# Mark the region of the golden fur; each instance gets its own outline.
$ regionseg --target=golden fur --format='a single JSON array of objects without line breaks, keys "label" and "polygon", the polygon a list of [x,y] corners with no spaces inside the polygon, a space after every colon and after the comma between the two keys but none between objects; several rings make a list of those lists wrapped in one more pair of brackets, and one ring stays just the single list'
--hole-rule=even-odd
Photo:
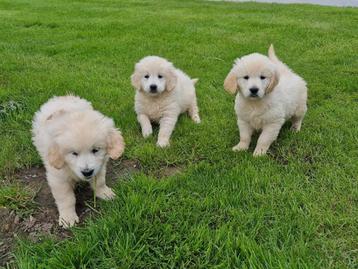
[{"label": "golden fur", "polygon": [[41,157],[46,169],[47,180],[57,205],[59,212],[59,224],[64,227],[70,227],[79,221],[75,208],[76,201],[73,189],[76,182],[81,181],[87,181],[95,191],[96,196],[103,199],[110,199],[114,198],[115,194],[105,183],[106,165],[109,158],[116,159],[122,155],[124,148],[124,142],[121,133],[115,128],[113,120],[106,117],[97,111],[93,110],[92,105],[85,100],[74,96],[64,96],[60,97],[55,97],[46,102],[35,115],[32,128],[33,138],[33,142]]},{"label": "golden fur", "polygon": [[131,77],[132,84],[136,91],[135,100],[135,110],[137,114],[137,119],[141,126],[143,138],[152,135],[152,128],[151,121],[158,122],[160,127],[157,144],[160,147],[165,147],[169,145],[169,140],[178,118],[181,113],[188,112],[190,116],[195,123],[200,123],[199,110],[197,105],[195,89],[194,86],[198,79],[190,79],[185,73],[180,70],[175,68],[172,63],[163,58],[156,56],[147,56],[139,61],[135,66],[135,70]]},{"label": "golden fur", "polygon": [[232,149],[235,151],[247,150],[251,141],[253,131],[258,130],[262,130],[254,152],[254,156],[259,156],[266,153],[273,141],[275,141],[283,124],[288,120],[292,120],[292,129],[298,132],[301,128],[301,124],[307,109],[306,103],[307,99],[307,91],[306,82],[291,70],[276,57],[272,44],[269,50],[269,57],[256,53],[250,54],[236,60],[234,65],[224,81],[224,86],[225,90],[232,94],[238,93],[236,97],[235,108],[238,120],[237,121],[240,132],[240,142]]}]

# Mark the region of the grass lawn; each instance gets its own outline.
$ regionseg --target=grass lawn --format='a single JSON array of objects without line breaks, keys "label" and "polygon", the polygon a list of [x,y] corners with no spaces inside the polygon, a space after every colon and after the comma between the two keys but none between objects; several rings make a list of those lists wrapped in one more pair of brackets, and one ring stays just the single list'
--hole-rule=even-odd
[{"label": "grass lawn", "polygon": [[[358,9],[292,5],[190,1],[108,1],[0,0],[0,141],[0,174],[1,180],[0,205],[18,209],[30,204],[31,197],[11,180],[16,169],[42,164],[31,142],[30,129],[33,113],[51,96],[72,92],[91,101],[96,109],[113,118],[122,131],[127,145],[123,158],[141,163],[141,172],[119,182],[115,187],[118,198],[110,203],[101,203],[101,216],[73,230],[73,238],[61,241],[46,237],[38,244],[19,240],[15,253],[17,267],[24,268],[358,268],[358,155],[357,151],[358,135],[358,39]],[[252,158],[255,138],[248,153],[233,153],[230,148],[240,140],[233,107],[234,99],[223,90],[223,81],[235,58],[255,51],[265,53],[272,42],[275,46],[277,55],[309,83],[309,108],[300,134],[291,133],[287,124],[265,158]],[[203,124],[197,126],[186,116],[181,117],[172,136],[170,148],[162,150],[155,146],[157,133],[147,141],[142,138],[133,107],[134,92],[129,79],[135,62],[145,55],[162,55],[193,77],[200,77],[196,90]],[[153,175],[165,166],[179,166],[182,172],[160,180]]]}]

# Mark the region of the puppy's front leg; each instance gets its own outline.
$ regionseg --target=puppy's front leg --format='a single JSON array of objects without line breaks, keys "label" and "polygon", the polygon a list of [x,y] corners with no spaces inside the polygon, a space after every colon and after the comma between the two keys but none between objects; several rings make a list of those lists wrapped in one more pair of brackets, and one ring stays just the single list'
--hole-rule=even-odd
[{"label": "puppy's front leg", "polygon": [[248,149],[251,141],[251,137],[253,132],[253,128],[246,122],[238,119],[238,125],[240,133],[240,141],[237,145],[232,148],[233,151],[243,151]]},{"label": "puppy's front leg", "polygon": [[145,138],[149,137],[152,133],[152,126],[150,120],[147,115],[143,114],[139,114],[138,116],[137,114],[137,119],[141,126],[142,132],[143,137]]},{"label": "puppy's front leg", "polygon": [[70,227],[79,222],[79,219],[76,213],[75,208],[76,201],[75,196],[73,189],[73,184],[69,181],[62,178],[57,178],[54,176],[48,175],[48,182],[59,212],[59,225],[65,228]]},{"label": "puppy's front leg", "polygon": [[165,147],[169,145],[169,140],[171,135],[173,131],[177,121],[178,115],[166,115],[168,116],[163,116],[160,120],[160,128],[158,136],[157,146],[161,147]]},{"label": "puppy's front leg", "polygon": [[96,177],[97,177],[95,181],[94,178],[91,182],[91,186],[94,191],[96,196],[101,199],[106,200],[110,200],[114,198],[115,197],[115,193],[112,190],[112,189],[107,186],[105,181],[106,169],[105,164],[104,166],[100,172],[98,173]]},{"label": "puppy's front leg", "polygon": [[263,127],[262,133],[260,134],[253,156],[258,156],[265,155],[270,146],[276,139],[278,135],[283,123],[279,122],[281,123],[275,123],[269,124]]}]

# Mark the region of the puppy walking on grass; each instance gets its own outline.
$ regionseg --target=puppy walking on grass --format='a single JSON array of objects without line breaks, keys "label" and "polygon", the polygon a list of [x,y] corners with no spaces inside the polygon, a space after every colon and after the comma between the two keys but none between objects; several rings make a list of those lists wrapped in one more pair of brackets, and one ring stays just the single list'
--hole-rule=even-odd
[{"label": "puppy walking on grass", "polygon": [[175,68],[172,63],[163,58],[155,56],[147,56],[139,61],[135,66],[135,70],[131,77],[132,86],[136,89],[135,102],[135,110],[137,114],[137,119],[141,127],[143,137],[149,137],[152,133],[152,128],[151,121],[160,123],[160,128],[158,137],[157,146],[162,147],[169,146],[169,140],[176,124],[178,118],[181,113],[188,112],[192,120],[196,123],[200,123],[199,110],[197,104],[195,89],[194,86],[198,79],[191,79],[185,73],[180,70]]},{"label": "puppy walking on grass", "polygon": [[307,89],[305,81],[277,58],[275,54],[272,44],[269,49],[268,57],[258,53],[255,53],[236,59],[234,66],[227,76],[224,82],[224,87],[229,93],[234,94],[238,92],[235,102],[235,110],[238,118],[237,121],[240,133],[240,141],[237,145],[233,147],[233,151],[240,151],[247,150],[250,144],[253,131],[258,130],[262,130],[260,135],[253,156],[265,155],[270,146],[276,139],[283,124],[288,120],[292,120],[292,125],[291,129],[297,132],[300,131],[303,119],[307,109]]},{"label": "puppy walking on grass", "polygon": [[59,213],[59,225],[66,228],[74,225],[79,219],[76,213],[75,208],[76,201],[74,191],[75,182],[84,181],[89,182],[97,197],[107,200],[115,197],[114,192],[105,183],[106,167],[109,158],[116,159],[122,155],[125,146],[121,133],[115,128],[113,120],[94,110],[91,104],[85,100],[74,96],[63,96],[53,98],[43,105],[35,115],[32,128],[33,138],[33,142],[43,161],[46,171],[47,180],[57,205]]}]

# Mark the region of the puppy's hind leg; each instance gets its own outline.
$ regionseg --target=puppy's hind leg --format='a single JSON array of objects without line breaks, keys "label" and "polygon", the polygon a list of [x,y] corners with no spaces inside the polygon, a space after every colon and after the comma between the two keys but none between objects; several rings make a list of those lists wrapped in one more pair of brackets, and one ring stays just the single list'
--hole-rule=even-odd
[{"label": "puppy's hind leg", "polygon": [[199,110],[197,105],[197,101],[195,97],[194,99],[190,105],[189,110],[188,108],[188,113],[190,117],[195,123],[199,124],[201,121],[199,114]]},{"label": "puppy's hind leg", "polygon": [[291,119],[292,123],[291,130],[294,132],[298,132],[300,131],[303,119],[307,110],[307,108],[305,105],[304,108],[298,111]]},{"label": "puppy's hind leg", "polygon": [[298,132],[300,131],[303,119],[303,116],[297,117],[298,116],[293,116],[291,119],[292,122],[291,129],[293,132]]}]

